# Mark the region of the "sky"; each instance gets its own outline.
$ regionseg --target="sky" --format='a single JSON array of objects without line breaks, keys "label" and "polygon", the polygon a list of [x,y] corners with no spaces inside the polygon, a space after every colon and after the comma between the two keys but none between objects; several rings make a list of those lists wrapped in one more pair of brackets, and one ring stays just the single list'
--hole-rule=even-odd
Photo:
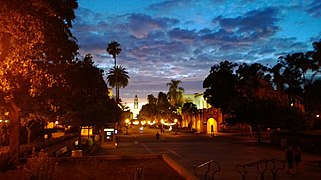
[{"label": "sky", "polygon": [[201,85],[208,75],[211,67],[225,60],[237,63],[260,63],[264,65],[273,66],[277,61],[278,57],[296,52],[306,52],[313,49],[312,43],[321,39],[321,0],[315,0],[78,0],[79,7],[76,11],[76,18],[73,24],[72,33],[77,38],[80,48],[79,52],[83,56],[90,53],[96,65],[106,72],[115,65],[111,55],[106,52],[107,43],[114,41],[120,43],[122,51],[117,57],[117,64],[126,68],[130,76],[129,85],[120,89],[120,99],[129,105],[133,102],[134,96],[138,95],[140,104],[147,101],[147,95],[152,94],[156,97],[160,91],[167,93],[169,88],[165,85],[174,79],[183,81],[181,85],[187,94],[205,92]]}]

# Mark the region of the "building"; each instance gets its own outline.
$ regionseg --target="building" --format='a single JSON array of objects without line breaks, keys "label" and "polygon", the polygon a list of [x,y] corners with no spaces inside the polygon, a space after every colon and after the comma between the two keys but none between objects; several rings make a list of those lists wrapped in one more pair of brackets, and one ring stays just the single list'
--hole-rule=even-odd
[{"label": "building", "polygon": [[132,111],[133,111],[133,119],[137,119],[137,117],[139,114],[140,109],[139,106],[138,97],[136,94],[134,98],[134,103]]},{"label": "building", "polygon": [[203,93],[195,93],[193,94],[184,94],[183,96],[184,102],[190,102],[196,105],[196,106],[199,111],[200,112],[196,115],[188,115],[182,114],[182,118],[181,127],[189,127],[196,130],[198,134],[199,133],[205,133],[211,135],[215,135],[222,127],[222,113],[220,109],[217,109],[210,106],[206,101],[203,96]]}]

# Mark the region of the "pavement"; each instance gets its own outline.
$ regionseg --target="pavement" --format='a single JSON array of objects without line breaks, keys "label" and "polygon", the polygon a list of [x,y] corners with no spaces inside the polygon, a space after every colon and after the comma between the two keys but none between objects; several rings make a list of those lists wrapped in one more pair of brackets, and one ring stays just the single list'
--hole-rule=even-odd
[{"label": "pavement", "polygon": [[[134,128],[128,132],[128,135],[122,134],[118,135],[120,140],[118,148],[109,148],[99,149],[91,155],[97,156],[106,155],[119,155],[142,154],[166,154],[173,160],[179,164],[194,175],[194,166],[210,161],[217,162],[220,166],[220,171],[215,174],[215,179],[242,179],[242,175],[235,166],[239,165],[243,165],[259,161],[265,159],[269,160],[271,159],[284,160],[285,154],[285,150],[279,147],[274,147],[266,143],[260,144],[256,143],[256,138],[245,136],[238,136],[219,133],[215,137],[210,137],[203,134],[183,133],[178,133],[166,131],[164,134],[161,134],[161,140],[157,141],[155,136],[157,129],[144,129],[144,132]],[[316,160],[321,160],[321,155],[304,152],[302,156],[303,161],[297,173],[293,175],[287,173],[287,167],[280,169],[277,173],[277,179],[321,179],[321,167],[316,163],[312,162]],[[259,166],[246,167],[244,170],[248,173],[245,174],[246,179],[260,179],[260,173],[257,171],[264,171],[264,175],[265,179],[272,179],[272,173],[269,169],[271,164],[264,170],[264,163]],[[202,168],[198,169],[198,177],[203,178],[199,175],[206,171],[207,165]],[[214,163],[211,163],[212,168],[214,168]]]}]

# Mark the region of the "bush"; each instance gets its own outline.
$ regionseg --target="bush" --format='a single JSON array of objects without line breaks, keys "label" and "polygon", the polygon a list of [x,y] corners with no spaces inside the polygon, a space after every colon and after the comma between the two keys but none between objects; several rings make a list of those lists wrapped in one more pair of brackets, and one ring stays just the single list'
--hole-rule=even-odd
[{"label": "bush", "polygon": [[4,172],[10,169],[12,169],[16,166],[15,165],[13,161],[10,157],[10,154],[9,153],[4,151],[0,151],[0,172]]},{"label": "bush", "polygon": [[55,161],[51,158],[42,150],[37,154],[36,152],[35,154],[35,150],[33,150],[31,158],[27,160],[27,164],[23,167],[22,174],[29,179],[54,179],[53,174],[54,176],[54,172],[56,165]]}]

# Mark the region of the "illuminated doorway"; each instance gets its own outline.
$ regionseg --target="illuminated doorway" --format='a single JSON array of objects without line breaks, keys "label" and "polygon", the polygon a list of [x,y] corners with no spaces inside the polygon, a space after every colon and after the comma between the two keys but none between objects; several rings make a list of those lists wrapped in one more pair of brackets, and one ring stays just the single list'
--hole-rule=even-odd
[{"label": "illuminated doorway", "polygon": [[217,121],[212,118],[210,118],[209,120],[208,118],[207,125],[207,134],[209,134],[213,136],[217,133]]}]

